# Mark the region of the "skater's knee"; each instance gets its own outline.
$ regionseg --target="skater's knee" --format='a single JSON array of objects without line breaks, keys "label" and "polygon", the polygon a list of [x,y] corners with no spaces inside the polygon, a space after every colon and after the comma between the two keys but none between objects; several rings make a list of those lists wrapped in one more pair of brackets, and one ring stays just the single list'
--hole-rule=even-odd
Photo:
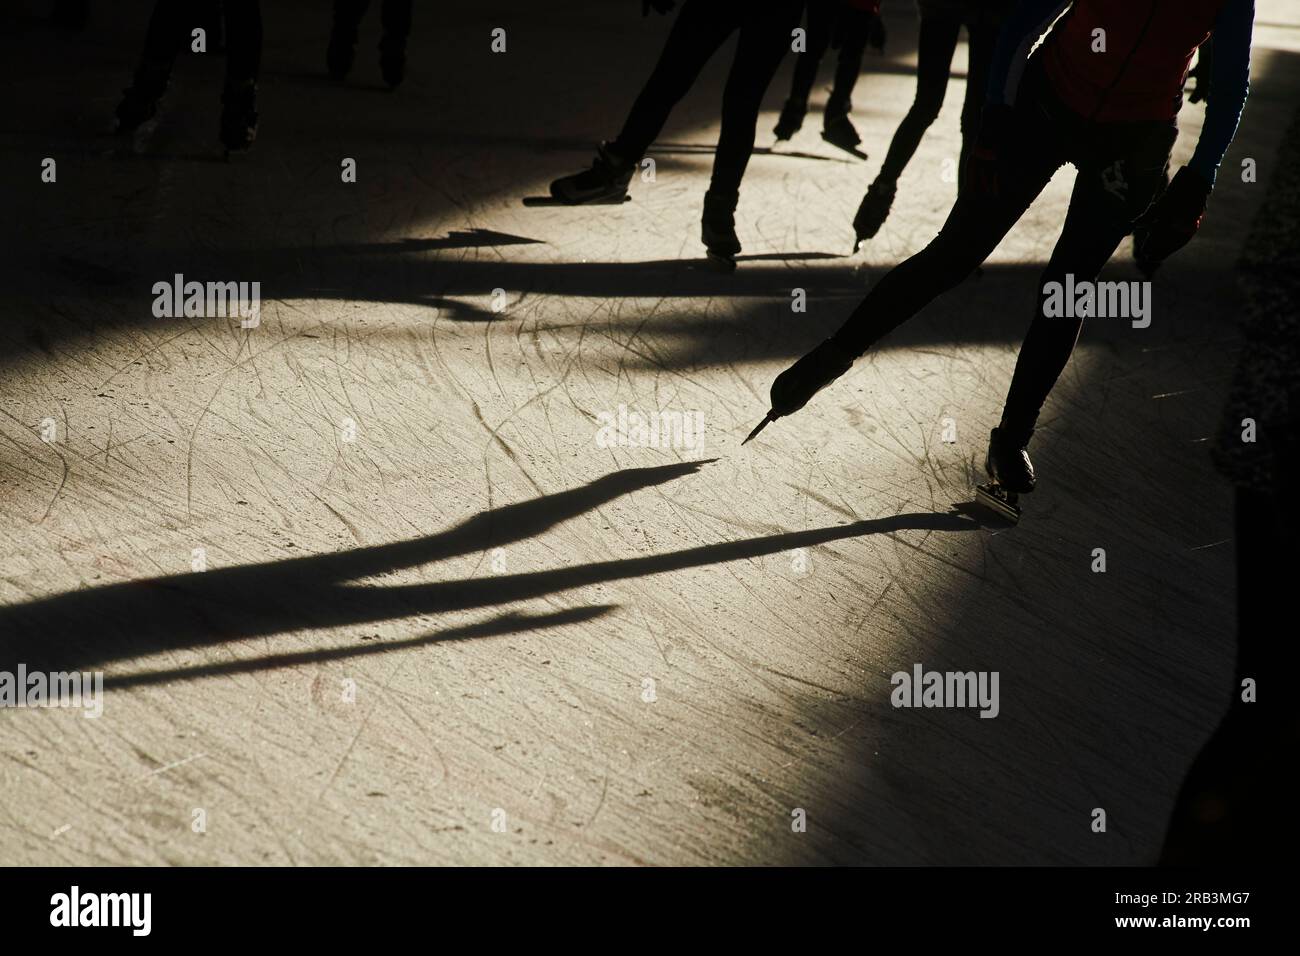
[{"label": "skater's knee", "polygon": [[918,95],[908,113],[907,119],[914,123],[920,123],[927,127],[935,122],[941,110],[944,96]]}]

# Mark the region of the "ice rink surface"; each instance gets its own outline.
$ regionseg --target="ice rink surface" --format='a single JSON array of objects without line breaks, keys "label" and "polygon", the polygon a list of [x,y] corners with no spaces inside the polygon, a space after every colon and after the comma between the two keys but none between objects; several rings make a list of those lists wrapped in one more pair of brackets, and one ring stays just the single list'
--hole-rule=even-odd
[{"label": "ice rink surface", "polygon": [[[322,77],[328,16],[319,3],[268,3],[258,146],[225,163],[216,141],[220,59],[182,56],[156,131],[132,145],[106,133],[143,36],[147,2],[99,3],[86,32],[66,38],[34,20],[46,4],[25,0],[0,39],[14,74],[0,148],[5,211],[0,369],[0,669],[103,671],[104,711],[0,709],[0,864],[711,864],[1140,864],[1154,861],[1181,777],[1226,707],[1234,658],[1231,493],[1208,459],[1235,353],[1233,268],[1300,86],[1300,13],[1290,3],[1260,0],[1250,103],[1198,239],[1156,275],[1151,328],[1094,320],[1044,413],[1033,449],[1042,480],[1014,530],[975,520],[968,506],[1074,175],[1064,169],[984,268],[891,337],[803,411],[741,448],[777,372],[840,324],[876,277],[930,239],[951,207],[965,56],[881,235],[852,257],[851,216],[914,92],[915,16],[909,3],[887,2],[887,56],[867,58],[852,113],[871,158],[860,163],[818,138],[828,61],[803,132],[769,152],[792,60],[769,89],[736,220],[744,251],[734,276],[703,270],[698,221],[731,43],[676,112],[629,204],[588,208],[524,205],[614,135],[670,26],[631,3],[417,3],[407,82],[394,94],[379,85],[377,10],[366,20],[354,74],[340,87]],[[892,707],[890,674],[924,669],[999,672],[1000,713]],[[154,282],[260,281],[261,326],[226,318],[154,318]],[[628,413],[680,413],[703,423],[701,441],[608,447],[600,426]],[[1175,160],[1189,157],[1205,110],[1186,105]],[[1125,242],[1102,277],[1140,279]],[[44,157],[57,160],[57,182],[39,181]],[[1257,160],[1259,182],[1240,182],[1246,158]],[[490,52],[495,27],[506,30],[507,52]],[[357,183],[340,182],[345,158],[356,160]]]}]

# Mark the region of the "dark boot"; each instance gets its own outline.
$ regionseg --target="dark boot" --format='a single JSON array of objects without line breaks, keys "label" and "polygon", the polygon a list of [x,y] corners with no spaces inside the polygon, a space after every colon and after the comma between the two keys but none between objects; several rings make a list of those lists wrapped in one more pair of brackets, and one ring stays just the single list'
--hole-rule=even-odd
[{"label": "dark boot", "polygon": [[779,141],[788,140],[801,128],[807,109],[807,99],[798,99],[792,97],[785,102],[774,130],[776,137]]},{"label": "dark boot", "polygon": [[164,64],[143,63],[134,74],[132,85],[123,91],[123,97],[116,109],[117,129],[121,132],[131,132],[156,115],[159,102],[168,85],[170,73],[170,63]]},{"label": "dark boot", "polygon": [[701,239],[711,257],[734,266],[735,257],[742,249],[735,231],[734,213],[739,196],[735,193],[721,194],[710,191],[705,194],[701,228]]},{"label": "dark boot", "polygon": [[256,84],[252,81],[242,81],[226,87],[222,97],[223,106],[220,123],[220,139],[227,150],[232,152],[247,150],[253,145],[257,134],[258,114],[256,110]]},{"label": "dark boot", "polygon": [[550,185],[551,195],[556,199],[567,204],[621,203],[627,198],[627,188],[636,167],[636,161],[624,159],[610,150],[608,143],[601,145],[591,167],[585,171],[555,180]]},{"label": "dark boot", "polygon": [[1033,433],[1033,427],[1016,427],[1008,424],[1005,417],[1001,425],[991,431],[990,442],[985,464],[986,473],[993,482],[1012,494],[1021,494],[1033,491],[1036,483],[1036,476],[1033,465],[1027,453],[1027,446]]},{"label": "dark boot", "polygon": [[784,371],[774,380],[770,392],[771,410],[770,417],[776,418],[788,415],[802,408],[815,394],[844,374],[850,369],[856,357],[849,353],[832,338],[828,338]]},{"label": "dark boot", "polygon": [[861,203],[853,221],[856,240],[855,249],[865,240],[875,236],[887,218],[896,194],[896,181],[878,178],[870,185]]}]

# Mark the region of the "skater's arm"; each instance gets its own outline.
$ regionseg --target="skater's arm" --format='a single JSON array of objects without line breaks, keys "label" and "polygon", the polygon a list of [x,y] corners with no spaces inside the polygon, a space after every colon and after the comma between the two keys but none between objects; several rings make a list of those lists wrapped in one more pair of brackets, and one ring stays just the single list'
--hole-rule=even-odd
[{"label": "skater's arm", "polygon": [[1034,45],[1072,0],[1021,0],[1003,23],[991,65],[987,101],[990,105],[1011,105],[1015,103],[1016,92],[1030,52]]},{"label": "skater's arm", "polygon": [[1197,146],[1188,165],[1208,183],[1213,184],[1220,164],[1235,135],[1249,90],[1250,55],[1254,13],[1254,0],[1227,0],[1215,22],[1212,35],[1214,51],[1210,81],[1212,93],[1207,103],[1206,116]]}]

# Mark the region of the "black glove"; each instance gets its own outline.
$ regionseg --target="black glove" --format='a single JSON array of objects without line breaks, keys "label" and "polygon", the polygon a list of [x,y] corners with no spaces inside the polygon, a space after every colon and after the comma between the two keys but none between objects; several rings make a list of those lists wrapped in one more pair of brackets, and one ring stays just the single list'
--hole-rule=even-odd
[{"label": "black glove", "polygon": [[660,14],[666,14],[672,11],[676,5],[676,0],[642,0],[643,17],[649,16],[651,9]]},{"label": "black glove", "polygon": [[1014,120],[1014,108],[1008,105],[994,103],[985,106],[975,144],[972,148],[967,162],[966,177],[966,187],[972,192],[989,196],[996,196],[1000,193],[999,176],[999,164]]},{"label": "black glove", "polygon": [[1203,218],[1212,186],[1199,174],[1185,166],[1180,168],[1168,187],[1134,224],[1134,257],[1143,273],[1149,277],[1164,260],[1187,244],[1197,231]]}]

